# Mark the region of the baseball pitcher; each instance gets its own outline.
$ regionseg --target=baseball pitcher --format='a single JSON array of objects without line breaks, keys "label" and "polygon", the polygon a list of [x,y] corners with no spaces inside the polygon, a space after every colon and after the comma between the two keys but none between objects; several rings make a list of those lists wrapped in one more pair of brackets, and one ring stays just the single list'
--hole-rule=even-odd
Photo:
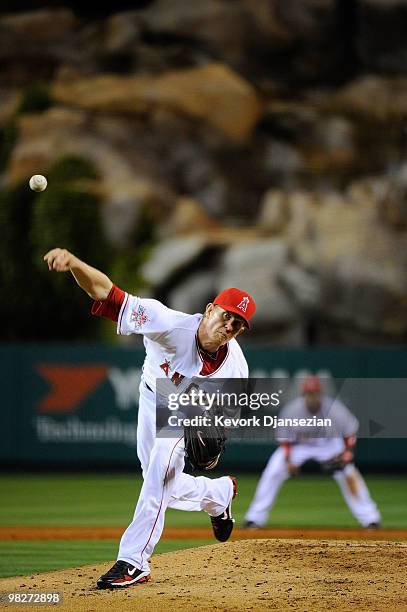
[{"label": "baseball pitcher", "polygon": [[[44,256],[50,271],[71,272],[79,286],[93,299],[92,314],[105,317],[117,323],[117,334],[143,334],[146,353],[139,391],[139,408],[137,438],[137,453],[142,466],[143,484],[132,521],[121,538],[117,561],[110,570],[97,581],[98,588],[122,588],[137,583],[147,582],[150,578],[149,559],[163,531],[165,511],[167,507],[190,511],[204,510],[210,517],[215,537],[222,542],[229,538],[233,528],[231,504],[236,492],[236,478],[228,476],[212,479],[204,476],[194,477],[183,472],[185,456],[185,440],[183,435],[176,439],[156,438],[156,379],[166,377],[176,385],[185,377],[248,378],[248,366],[236,338],[247,328],[256,308],[253,300],[246,292],[233,288],[223,290],[205,309],[204,314],[191,315],[172,310],[156,300],[133,296],[116,286],[105,274],[82,261],[65,249],[55,248]],[[213,450],[214,437],[208,445],[204,439],[187,440],[189,459],[207,469],[216,465],[224,441],[219,437],[219,448]]]},{"label": "baseball pitcher", "polygon": [[261,476],[252,502],[245,516],[244,528],[255,528],[263,526],[267,521],[269,512],[284,481],[299,472],[300,468],[306,461],[313,460],[319,463],[324,472],[332,475],[339,486],[343,496],[351,512],[363,527],[379,527],[381,518],[376,505],[371,498],[364,479],[353,463],[353,454],[358,426],[357,418],[338,400],[323,396],[321,381],[317,376],[309,376],[304,379],[302,386],[302,395],[285,405],[278,417],[306,419],[312,416],[331,419],[334,435],[329,436],[311,437],[305,428],[281,428],[277,430],[277,436],[280,446],[271,456]]}]

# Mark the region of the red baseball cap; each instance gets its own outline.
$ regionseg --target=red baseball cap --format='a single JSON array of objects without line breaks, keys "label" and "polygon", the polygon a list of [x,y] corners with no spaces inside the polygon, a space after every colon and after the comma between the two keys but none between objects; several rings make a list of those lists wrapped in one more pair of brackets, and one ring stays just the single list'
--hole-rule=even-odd
[{"label": "red baseball cap", "polygon": [[322,389],[321,381],[319,377],[315,375],[310,375],[306,377],[305,377],[302,384],[302,392],[303,394],[308,393],[320,393]]},{"label": "red baseball cap", "polygon": [[224,290],[214,299],[213,304],[217,305],[227,311],[232,312],[240,316],[244,321],[246,327],[250,329],[250,325],[249,321],[256,311],[256,305],[252,297],[245,292],[235,288],[229,288]]}]

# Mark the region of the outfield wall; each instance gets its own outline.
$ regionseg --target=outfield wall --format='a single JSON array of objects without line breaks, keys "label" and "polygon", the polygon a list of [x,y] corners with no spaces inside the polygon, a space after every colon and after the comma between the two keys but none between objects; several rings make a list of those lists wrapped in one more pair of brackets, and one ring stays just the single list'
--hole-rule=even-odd
[{"label": "outfield wall", "polygon": [[[143,359],[143,349],[79,345],[1,345],[0,353],[3,405],[0,414],[0,424],[3,435],[0,447],[0,457],[3,466],[24,464],[74,467],[92,465],[124,466],[131,469],[138,465],[136,454],[137,397]],[[316,350],[253,348],[245,350],[253,376],[295,376],[305,371],[326,373],[336,377],[371,378],[407,378],[407,349],[320,349]],[[357,457],[360,465],[374,469],[407,469],[407,444],[405,438],[382,439],[378,433],[377,438],[359,440]],[[273,444],[261,442],[235,442],[229,444],[223,462],[225,468],[258,470],[263,466],[273,448]]]}]

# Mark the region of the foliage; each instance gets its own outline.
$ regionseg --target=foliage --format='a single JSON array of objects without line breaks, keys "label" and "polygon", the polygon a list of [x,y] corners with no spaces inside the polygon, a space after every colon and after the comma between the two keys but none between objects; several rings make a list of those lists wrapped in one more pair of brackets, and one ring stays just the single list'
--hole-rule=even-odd
[{"label": "foliage", "polygon": [[76,187],[72,179],[96,174],[86,162],[79,172],[80,162],[76,161],[77,176],[71,171],[75,164],[70,160],[62,160],[49,172],[49,177],[60,175],[63,168],[69,168],[65,181],[50,181],[48,189],[44,193],[37,194],[28,189],[26,184],[0,193],[0,231],[3,239],[0,243],[0,279],[6,299],[0,302],[0,317],[8,324],[2,327],[0,337],[4,340],[20,340],[69,339],[89,336],[95,328],[96,322],[83,315],[89,307],[89,298],[79,290],[74,289],[70,275],[50,275],[43,261],[43,256],[50,248],[61,245],[78,253],[97,267],[105,268],[109,260],[109,251],[104,239],[100,219],[98,197],[83,188]]},{"label": "foliage", "polygon": [[49,88],[45,85],[41,84],[36,84],[28,88],[23,95],[22,99],[14,115],[0,131],[0,172],[6,168],[10,155],[17,140],[18,134],[18,122],[17,124],[18,115],[31,112],[41,112],[46,110],[51,106],[53,102],[49,92]]},{"label": "foliage", "polygon": [[17,140],[18,134],[18,129],[16,121],[13,119],[6,124],[0,131],[0,171],[2,171],[6,168],[10,155]]},{"label": "foliage", "polygon": [[17,114],[28,113],[43,112],[52,106],[53,102],[48,85],[37,83],[27,88],[23,95],[23,97],[17,110]]},{"label": "foliage", "polygon": [[151,249],[150,244],[136,249],[127,249],[118,253],[113,258],[109,269],[109,273],[115,284],[132,293],[137,293],[140,287],[145,286],[146,283],[140,271],[141,266],[146,260]]},{"label": "foliage", "polygon": [[53,184],[64,184],[85,179],[99,179],[98,174],[92,163],[87,159],[73,155],[62,157],[51,169],[48,174],[48,179],[50,186]]},{"label": "foliage", "polygon": [[144,205],[141,209],[137,227],[136,233],[134,237],[134,244],[137,245],[137,250],[141,259],[148,254],[140,251],[140,245],[147,245],[151,244],[154,240],[155,228],[155,222],[152,211],[152,206]]},{"label": "foliage", "polygon": [[40,255],[57,245],[79,254],[85,260],[96,266],[104,266],[108,260],[108,247],[104,239],[99,210],[99,198],[91,192],[89,188],[78,182],[84,179],[97,178],[97,173],[91,164],[86,160],[76,157],[65,157],[55,164],[48,173],[48,189],[37,196],[33,211],[30,237],[37,263],[42,260]]},{"label": "foliage", "polygon": [[0,281],[2,288],[3,298],[0,302],[0,317],[5,324],[1,327],[1,339],[5,340],[32,339],[40,337],[44,306],[43,299],[43,284],[39,281],[35,283],[31,262],[31,246],[27,238],[30,227],[35,194],[28,189],[26,185],[21,185],[8,191],[0,192],[0,231],[2,238],[0,242]]},{"label": "foliage", "polygon": [[99,197],[91,187],[97,176],[96,170],[87,160],[77,157],[66,157],[59,160],[48,172],[48,189],[40,193],[33,192],[25,184],[0,192],[0,281],[5,298],[0,303],[0,317],[8,323],[1,328],[0,339],[10,341],[25,340],[65,340],[104,337],[105,333],[101,320],[88,316],[90,301],[83,291],[76,288],[69,274],[50,274],[43,260],[44,253],[58,245],[72,251],[89,264],[108,273],[117,285],[136,293],[143,281],[139,270],[149,251],[153,236],[153,222],[145,212],[139,235],[135,238],[138,249],[114,250],[107,244],[102,227]]},{"label": "foliage", "polygon": [[36,201],[32,217],[31,242],[35,250],[36,259],[37,263],[43,253],[58,245],[80,255],[81,259],[88,261],[96,267],[103,267],[107,262],[108,248],[104,239],[100,221],[98,197],[84,190],[74,190],[68,185],[58,185],[40,194]]}]

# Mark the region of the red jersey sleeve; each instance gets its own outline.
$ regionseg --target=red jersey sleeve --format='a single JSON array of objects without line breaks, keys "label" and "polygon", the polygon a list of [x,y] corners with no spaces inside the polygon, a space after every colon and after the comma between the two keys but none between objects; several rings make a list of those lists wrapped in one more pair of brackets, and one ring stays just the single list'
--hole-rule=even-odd
[{"label": "red jersey sleeve", "polygon": [[125,292],[119,288],[115,285],[113,285],[106,299],[98,301],[94,301],[91,310],[91,314],[97,316],[101,316],[111,320],[117,322],[122,304],[124,300],[125,296]]}]

